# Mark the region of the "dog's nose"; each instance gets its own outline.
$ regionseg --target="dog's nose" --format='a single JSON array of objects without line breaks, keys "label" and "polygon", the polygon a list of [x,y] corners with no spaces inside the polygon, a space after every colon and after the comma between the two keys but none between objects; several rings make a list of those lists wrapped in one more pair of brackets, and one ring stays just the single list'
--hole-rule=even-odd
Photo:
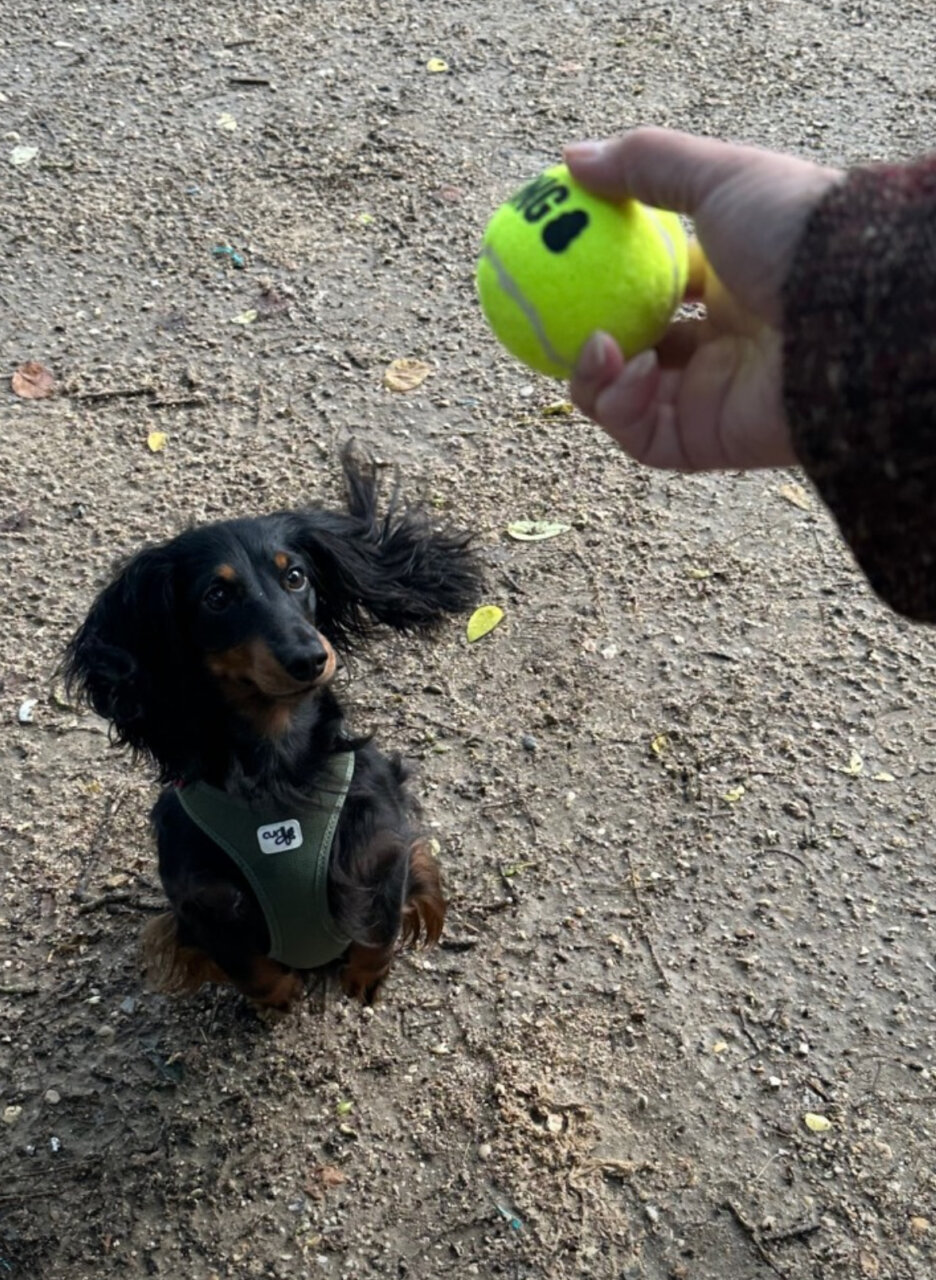
[{"label": "dog's nose", "polygon": [[312,682],[322,675],[327,663],[327,654],[324,647],[316,640],[302,649],[293,652],[283,662],[284,668],[293,679],[302,682]]}]

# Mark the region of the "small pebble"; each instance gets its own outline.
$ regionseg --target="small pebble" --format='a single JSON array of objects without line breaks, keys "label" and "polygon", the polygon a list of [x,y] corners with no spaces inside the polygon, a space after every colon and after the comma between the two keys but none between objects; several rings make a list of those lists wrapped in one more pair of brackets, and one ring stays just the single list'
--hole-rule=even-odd
[{"label": "small pebble", "polygon": [[49,1088],[44,1095],[46,1102],[52,1105],[58,1104],[61,1100],[61,1095],[55,1088]]},{"label": "small pebble", "polygon": [[2,1117],[4,1123],[8,1125],[15,1124],[19,1118],[22,1112],[22,1106],[10,1105],[4,1109]]},{"label": "small pebble", "polygon": [[533,735],[524,733],[521,738],[521,742],[523,749],[531,753],[535,752],[538,747],[538,741]]},{"label": "small pebble", "polygon": [[490,1143],[484,1142],[479,1145],[478,1150],[478,1156],[480,1160],[485,1161],[489,1160],[492,1154],[492,1147]]}]

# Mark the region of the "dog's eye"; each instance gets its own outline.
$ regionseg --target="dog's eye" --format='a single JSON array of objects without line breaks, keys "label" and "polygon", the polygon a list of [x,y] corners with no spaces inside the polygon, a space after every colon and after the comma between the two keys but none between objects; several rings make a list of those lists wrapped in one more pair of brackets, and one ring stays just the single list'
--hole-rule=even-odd
[{"label": "dog's eye", "polygon": [[307,585],[307,577],[304,571],[298,566],[292,566],[284,575],[283,582],[286,588],[291,591],[300,591]]},{"label": "dog's eye", "polygon": [[216,612],[220,612],[230,604],[233,594],[230,585],[224,582],[214,582],[203,595],[203,603],[209,609]]}]

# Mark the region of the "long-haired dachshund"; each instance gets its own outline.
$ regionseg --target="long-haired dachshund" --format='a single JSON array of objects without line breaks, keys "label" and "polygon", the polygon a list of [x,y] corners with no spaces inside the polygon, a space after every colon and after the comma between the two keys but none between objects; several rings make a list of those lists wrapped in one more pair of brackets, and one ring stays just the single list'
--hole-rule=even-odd
[{"label": "long-haired dachshund", "polygon": [[418,829],[401,762],[378,751],[368,738],[350,736],[332,682],[339,653],[350,651],[381,622],[403,632],[424,632],[477,601],[481,574],[467,534],[434,528],[422,510],[392,499],[387,514],[377,518],[375,470],[346,449],[342,457],[347,490],[347,513],[314,508],[203,525],[136,554],[102,593],[69,645],[64,666],[68,685],[111,723],[113,738],[154,760],[164,788],[152,812],[162,882],[172,910],[150,922],[143,937],[150,976],[162,991],[192,991],[207,981],[232,984],[258,1004],[285,1010],[302,992],[307,971],[339,963],[343,990],[369,1004],[388,973],[397,943],[436,942],[446,912],[437,865]]}]

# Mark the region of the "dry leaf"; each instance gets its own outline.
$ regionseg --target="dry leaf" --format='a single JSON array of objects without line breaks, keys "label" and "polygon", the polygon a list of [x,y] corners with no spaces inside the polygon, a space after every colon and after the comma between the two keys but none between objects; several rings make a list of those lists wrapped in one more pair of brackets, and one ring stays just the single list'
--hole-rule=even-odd
[{"label": "dry leaf", "polygon": [[897,781],[896,776],[887,771],[880,771],[874,775],[874,781],[884,783],[892,783]]},{"label": "dry leaf", "polygon": [[468,643],[473,643],[489,633],[500,623],[504,615],[503,610],[495,605],[485,605],[478,608],[472,615],[468,622],[466,631]]},{"label": "dry leaf", "polygon": [[712,575],[712,570],[701,568],[690,567],[688,571],[688,576],[695,580],[704,580],[710,578]]},{"label": "dry leaf", "polygon": [[864,767],[864,763],[860,754],[856,751],[852,750],[850,755],[848,764],[841,771],[850,776],[857,776],[861,774]]},{"label": "dry leaf", "polygon": [[812,505],[808,494],[802,486],[795,482],[791,482],[780,485],[779,494],[788,502],[802,510],[810,510]]},{"label": "dry leaf", "polygon": [[21,398],[36,399],[45,398],[51,395],[54,389],[54,378],[51,372],[37,361],[28,361],[17,368],[12,375],[11,380],[12,391]]},{"label": "dry leaf", "polygon": [[712,1047],[712,1053],[717,1055],[726,1052],[729,1047],[726,1041],[717,1041]]},{"label": "dry leaf", "polygon": [[554,1113],[548,1113],[546,1120],[546,1128],[549,1133],[555,1136],[561,1134],[565,1126],[563,1118],[560,1114]]},{"label": "dry leaf", "polygon": [[229,112],[224,112],[216,119],[216,126],[220,129],[229,132],[235,132],[238,127],[235,117]]},{"label": "dry leaf", "polygon": [[508,535],[517,540],[526,541],[534,541],[548,539],[568,531],[572,526],[558,522],[540,521],[515,521],[506,526]]},{"label": "dry leaf", "polygon": [[723,799],[727,802],[732,804],[737,802],[745,795],[745,788],[742,783],[724,794]]},{"label": "dry leaf", "polygon": [[245,326],[252,324],[258,317],[258,311],[254,308],[250,308],[234,317],[231,322],[237,324]]},{"label": "dry leaf", "polygon": [[349,1100],[341,1100],[336,1107],[336,1113],[340,1118],[349,1114],[353,1111],[353,1102]]},{"label": "dry leaf", "polygon": [[806,1112],[803,1118],[806,1126],[810,1131],[817,1133],[824,1133],[829,1131],[832,1127],[832,1123],[826,1116],[816,1113]]},{"label": "dry leaf", "polygon": [[342,1185],[347,1181],[346,1176],[340,1168],[332,1165],[322,1165],[318,1171],[318,1177],[324,1187],[332,1187]]},{"label": "dry leaf", "polygon": [[13,148],[9,158],[12,165],[18,167],[22,167],[30,163],[38,154],[39,148],[35,146],[30,146],[20,145]]},{"label": "dry leaf", "polygon": [[393,360],[384,373],[384,384],[390,391],[405,393],[413,390],[422,384],[431,372],[431,366],[425,362],[417,359],[405,357]]},{"label": "dry leaf", "polygon": [[156,453],[163,451],[166,447],[168,441],[168,437],[166,433],[161,431],[151,431],[147,437],[147,446],[151,452]]},{"label": "dry leaf", "polygon": [[542,415],[547,417],[566,416],[574,413],[574,405],[568,401],[558,401],[545,406],[542,410]]},{"label": "dry leaf", "polygon": [[426,65],[427,71],[435,74],[447,72],[450,68],[444,59],[438,57],[434,57],[429,59]]},{"label": "dry leaf", "polygon": [[651,751],[658,757],[664,756],[668,751],[670,746],[668,736],[664,733],[660,733],[653,738],[650,744]]}]

